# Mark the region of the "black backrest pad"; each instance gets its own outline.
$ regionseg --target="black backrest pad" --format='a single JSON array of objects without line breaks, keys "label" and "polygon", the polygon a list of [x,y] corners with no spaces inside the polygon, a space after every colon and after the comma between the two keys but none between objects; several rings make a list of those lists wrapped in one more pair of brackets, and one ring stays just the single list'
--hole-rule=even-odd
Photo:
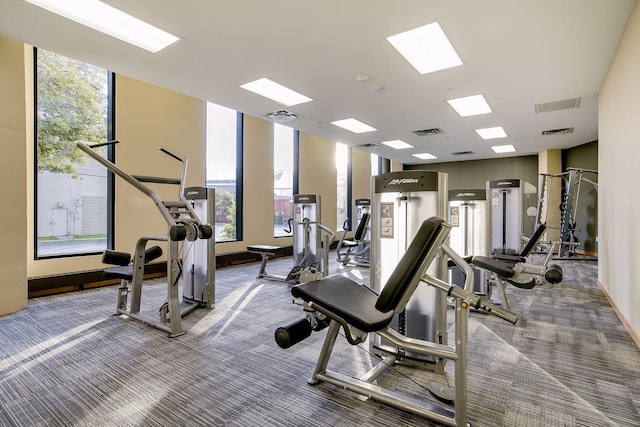
[{"label": "black backrest pad", "polygon": [[541,223],[536,229],[527,243],[520,253],[520,257],[526,257],[530,255],[530,254],[538,243],[546,229],[546,224]]},{"label": "black backrest pad", "polygon": [[376,309],[385,313],[395,309],[403,298],[408,287],[412,285],[412,280],[418,273],[425,257],[434,243],[438,235],[444,221],[436,217],[431,217],[423,222],[421,226],[407,250],[391,274],[376,302]]},{"label": "black backrest pad", "polygon": [[162,249],[158,246],[153,246],[151,247],[146,249],[145,251],[145,255],[144,262],[145,264],[154,260],[160,257],[163,253]]},{"label": "black backrest pad", "polygon": [[368,224],[370,218],[370,214],[368,213],[363,213],[357,229],[354,235],[354,240],[359,241],[363,240],[364,237],[366,232],[366,228]]}]

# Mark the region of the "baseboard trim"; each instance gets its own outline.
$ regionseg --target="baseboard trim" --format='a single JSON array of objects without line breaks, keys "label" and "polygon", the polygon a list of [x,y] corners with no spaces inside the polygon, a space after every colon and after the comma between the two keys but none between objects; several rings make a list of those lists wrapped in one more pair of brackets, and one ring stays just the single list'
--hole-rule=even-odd
[{"label": "baseboard trim", "polygon": [[615,302],[611,297],[608,291],[598,279],[597,281],[598,287],[599,287],[607,299],[625,328],[628,332],[638,348],[640,348],[640,337],[635,331],[631,325],[627,320],[618,307]]}]

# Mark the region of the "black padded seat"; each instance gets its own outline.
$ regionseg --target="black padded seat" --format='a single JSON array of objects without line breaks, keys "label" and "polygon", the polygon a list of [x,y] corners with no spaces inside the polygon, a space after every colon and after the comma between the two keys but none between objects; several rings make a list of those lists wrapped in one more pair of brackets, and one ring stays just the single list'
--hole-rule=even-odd
[{"label": "black padded seat", "polygon": [[115,267],[104,270],[104,277],[123,279],[129,281],[133,280],[133,266],[125,266],[123,267]]},{"label": "black padded seat", "polygon": [[307,302],[316,302],[324,308],[342,318],[348,323],[365,332],[372,332],[386,327],[392,319],[394,312],[383,313],[373,308],[378,297],[373,291],[362,285],[358,285],[350,279],[340,275],[333,275],[321,280],[308,282],[295,286],[291,290],[292,295]]},{"label": "black padded seat", "polygon": [[423,222],[411,243],[391,274],[379,296],[369,289],[348,278],[338,275],[315,281],[311,281],[294,286],[291,290],[292,295],[307,302],[312,302],[332,314],[343,319],[349,324],[365,332],[372,332],[383,329],[391,322],[394,313],[411,287],[416,283],[417,275],[421,274],[420,268],[431,250],[442,228],[443,220],[433,216]]},{"label": "black padded seat", "polygon": [[270,254],[277,254],[281,252],[285,249],[285,247],[266,245],[251,245],[246,247],[249,252],[265,253]]},{"label": "black padded seat", "polygon": [[497,260],[509,263],[514,264],[522,262],[522,263],[526,262],[526,258],[522,256],[518,255],[500,254],[494,254],[492,258],[496,259]]},{"label": "black padded seat", "polygon": [[472,260],[473,264],[478,266],[482,268],[493,272],[503,277],[508,278],[512,277],[515,273],[513,269],[508,265],[501,261],[494,259],[486,257],[480,256],[475,256]]}]

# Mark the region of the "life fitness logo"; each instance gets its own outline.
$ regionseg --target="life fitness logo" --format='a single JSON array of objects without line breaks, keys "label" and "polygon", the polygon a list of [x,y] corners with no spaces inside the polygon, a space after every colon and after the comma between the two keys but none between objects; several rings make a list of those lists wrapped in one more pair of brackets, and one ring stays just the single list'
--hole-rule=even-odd
[{"label": "life fitness logo", "polygon": [[454,196],[457,197],[472,197],[476,196],[476,193],[458,193]]},{"label": "life fitness logo", "polygon": [[512,185],[512,182],[499,182],[495,185],[499,186],[503,186]]},{"label": "life fitness logo", "polygon": [[388,185],[390,186],[394,185],[411,184],[415,184],[419,182],[419,179],[415,178],[397,178],[391,180]]}]

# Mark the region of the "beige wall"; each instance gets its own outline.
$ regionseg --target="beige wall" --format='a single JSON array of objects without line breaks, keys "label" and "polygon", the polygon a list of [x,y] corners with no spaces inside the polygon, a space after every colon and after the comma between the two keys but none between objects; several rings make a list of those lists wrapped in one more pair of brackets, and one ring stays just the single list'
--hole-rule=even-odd
[{"label": "beige wall", "polygon": [[336,209],[337,203],[337,173],[335,165],[335,144],[321,138],[308,134],[300,133],[299,174],[299,194],[317,194],[321,196],[321,220],[324,226],[336,231],[337,215]]},{"label": "beige wall", "polygon": [[25,77],[26,51],[23,44],[0,37],[0,101],[0,169],[2,173],[1,196],[4,203],[3,213],[0,217],[0,297],[0,315],[10,313],[24,308],[27,303],[27,265],[26,261],[27,251],[27,194],[25,190],[27,186],[26,154],[27,150],[27,112],[26,101],[27,95]]},{"label": "beige wall", "polygon": [[640,251],[640,199],[636,190],[640,177],[640,145],[638,138],[640,131],[640,102],[640,54],[640,4],[636,3],[599,95],[598,203],[599,269],[598,276],[599,284],[607,292],[632,331],[639,345],[640,325],[640,281],[637,268]]}]

